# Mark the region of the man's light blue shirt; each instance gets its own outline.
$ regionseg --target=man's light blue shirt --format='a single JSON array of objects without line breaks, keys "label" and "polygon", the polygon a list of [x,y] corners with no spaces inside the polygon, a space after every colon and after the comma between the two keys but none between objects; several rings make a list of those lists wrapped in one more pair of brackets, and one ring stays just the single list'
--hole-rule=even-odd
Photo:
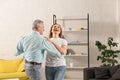
[{"label": "man's light blue shirt", "polygon": [[38,33],[38,32],[35,31],[31,33],[22,38],[18,43],[16,49],[15,54],[16,56],[21,54],[24,53],[24,58],[28,61],[30,61],[40,63],[44,60],[44,50],[45,50],[50,54],[54,56],[61,56],[60,52],[55,48],[53,44],[51,44],[48,40]]}]

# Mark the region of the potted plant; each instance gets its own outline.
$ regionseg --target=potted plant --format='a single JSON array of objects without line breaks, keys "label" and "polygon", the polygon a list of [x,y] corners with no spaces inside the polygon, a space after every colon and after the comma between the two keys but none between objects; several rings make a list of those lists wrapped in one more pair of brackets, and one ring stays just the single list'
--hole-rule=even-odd
[{"label": "potted plant", "polygon": [[[115,47],[118,47],[118,44],[120,43],[114,42],[112,37],[109,37],[107,41],[107,45],[103,44],[99,41],[96,41],[96,44],[95,44],[100,52],[100,54],[101,55],[97,56],[97,60],[100,61],[101,61],[102,65],[100,66],[113,66],[117,64],[118,62],[117,60],[118,56],[119,52],[120,54],[120,50],[116,50]],[[114,49],[113,50],[113,48],[114,48]]]}]

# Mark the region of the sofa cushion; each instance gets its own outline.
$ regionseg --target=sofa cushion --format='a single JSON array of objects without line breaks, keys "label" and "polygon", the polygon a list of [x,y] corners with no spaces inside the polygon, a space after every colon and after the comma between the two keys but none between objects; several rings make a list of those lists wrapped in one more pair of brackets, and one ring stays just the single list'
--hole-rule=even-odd
[{"label": "sofa cushion", "polygon": [[24,72],[16,72],[12,73],[1,73],[0,76],[0,80],[2,79],[13,78],[18,78],[27,77],[26,73]]},{"label": "sofa cushion", "polygon": [[91,80],[110,80],[108,79],[88,79]]},{"label": "sofa cushion", "polygon": [[0,60],[0,73],[7,73],[16,72],[19,66],[23,59],[21,58],[22,59],[10,60]]},{"label": "sofa cushion", "polygon": [[115,66],[109,67],[110,76],[112,77],[113,74],[119,69],[119,65],[117,65]]},{"label": "sofa cushion", "polygon": [[108,67],[95,67],[95,78],[98,79],[106,79],[110,78],[109,71]]},{"label": "sofa cushion", "polygon": [[112,76],[112,78],[108,80],[120,80],[120,67]]},{"label": "sofa cushion", "polygon": [[25,71],[24,66],[25,61],[23,59],[19,66],[17,72],[21,72]]},{"label": "sofa cushion", "polygon": [[91,80],[109,80],[107,79],[88,79]]}]

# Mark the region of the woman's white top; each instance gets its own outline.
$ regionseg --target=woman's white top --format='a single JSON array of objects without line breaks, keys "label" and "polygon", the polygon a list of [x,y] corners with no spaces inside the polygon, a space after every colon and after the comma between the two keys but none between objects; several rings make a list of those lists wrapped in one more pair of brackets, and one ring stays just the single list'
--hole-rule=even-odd
[{"label": "woman's white top", "polygon": [[[64,66],[66,66],[66,61],[64,57],[64,55],[63,55],[60,57],[54,56],[50,54],[47,54],[46,59],[46,66],[51,67]],[[65,39],[59,38],[52,38],[50,39],[57,43],[60,47],[63,45],[67,45],[67,41]]]}]

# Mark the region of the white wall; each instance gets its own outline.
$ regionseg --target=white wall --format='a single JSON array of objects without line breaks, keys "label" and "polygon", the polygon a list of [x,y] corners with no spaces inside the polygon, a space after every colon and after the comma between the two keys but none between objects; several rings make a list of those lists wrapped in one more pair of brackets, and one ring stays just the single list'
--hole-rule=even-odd
[{"label": "white wall", "polygon": [[17,58],[13,56],[14,50],[17,42],[21,37],[22,36],[32,31],[31,30],[33,20],[38,19],[45,21],[45,26],[46,28],[45,35],[47,35],[51,24],[52,24],[52,15],[55,14],[59,17],[72,16],[77,16],[86,15],[86,13],[89,13],[90,15],[90,52],[91,66],[94,66],[98,64],[98,63],[96,60],[96,56],[98,55],[98,51],[96,47],[95,46],[95,41],[98,40],[99,40],[105,43],[107,38],[110,36],[115,37],[113,38],[117,39],[118,33],[118,28],[116,16],[117,12],[116,4],[117,4],[116,0],[0,0],[0,59],[10,59]]},{"label": "white wall", "polygon": [[119,25],[120,28],[120,0],[117,0],[117,15],[118,13],[117,17]]}]

